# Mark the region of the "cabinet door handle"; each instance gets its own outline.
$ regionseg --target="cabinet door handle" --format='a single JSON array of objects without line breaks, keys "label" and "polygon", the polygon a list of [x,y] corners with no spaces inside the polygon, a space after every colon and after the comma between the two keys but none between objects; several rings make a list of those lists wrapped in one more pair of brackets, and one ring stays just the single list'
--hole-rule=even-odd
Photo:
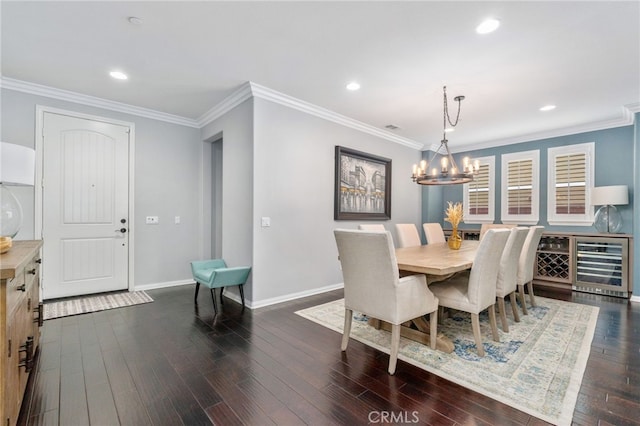
[{"label": "cabinet door handle", "polygon": [[42,263],[42,259],[40,258],[38,259],[37,259],[34,261],[38,264],[41,264]]},{"label": "cabinet door handle", "polygon": [[26,290],[26,286],[27,285],[23,284],[15,288],[19,291],[25,292]]},{"label": "cabinet door handle", "polygon": [[30,373],[33,368],[34,362],[33,358],[34,344],[34,340],[33,336],[29,336],[26,341],[24,345],[21,345],[18,352],[25,352],[25,358],[21,359],[18,365],[20,367],[24,367],[26,373]]},{"label": "cabinet door handle", "polygon": [[34,268],[32,269],[27,271],[28,274],[35,275],[36,273],[36,268]]},{"label": "cabinet door handle", "polygon": [[38,314],[38,316],[34,319],[34,323],[37,323],[39,328],[43,326],[44,316],[44,309],[43,304],[42,302],[38,304],[38,305],[33,311],[33,312]]}]

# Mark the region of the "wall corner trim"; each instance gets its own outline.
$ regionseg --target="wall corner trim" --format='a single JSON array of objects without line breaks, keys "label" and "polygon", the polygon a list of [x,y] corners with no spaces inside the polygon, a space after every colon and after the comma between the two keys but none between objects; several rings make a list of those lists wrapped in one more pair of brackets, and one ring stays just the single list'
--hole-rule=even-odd
[{"label": "wall corner trim", "polygon": [[201,128],[205,126],[228,112],[252,96],[251,83],[247,82],[241,85],[227,97],[202,115],[197,120],[198,126]]}]

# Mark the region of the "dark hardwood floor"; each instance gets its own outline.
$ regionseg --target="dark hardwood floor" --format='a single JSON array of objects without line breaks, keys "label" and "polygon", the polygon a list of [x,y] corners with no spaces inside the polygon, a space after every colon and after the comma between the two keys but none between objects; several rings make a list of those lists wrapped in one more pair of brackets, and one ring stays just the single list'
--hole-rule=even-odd
[{"label": "dark hardwood floor", "polygon": [[[538,425],[544,422],[401,361],[394,376],[387,375],[388,355],[352,340],[346,353],[340,351],[341,335],[293,314],[297,310],[343,297],[341,291],[335,291],[266,308],[241,312],[239,305],[227,299],[219,316],[214,318],[210,295],[201,292],[198,307],[193,304],[194,285],[148,291],[155,301],[148,304],[46,321],[43,329],[36,374],[32,375],[19,421],[19,425],[193,425],[208,424],[231,425],[327,425],[390,424],[377,414],[383,411],[402,416],[406,424],[433,424]],[[616,298],[538,289],[539,295],[599,306],[600,313],[588,363],[574,414],[574,425],[640,425],[640,305]]]}]

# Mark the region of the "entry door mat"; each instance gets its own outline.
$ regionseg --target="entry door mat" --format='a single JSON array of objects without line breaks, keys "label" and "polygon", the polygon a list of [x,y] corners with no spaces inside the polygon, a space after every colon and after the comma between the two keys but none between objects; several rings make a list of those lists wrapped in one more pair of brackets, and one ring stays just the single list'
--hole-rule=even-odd
[{"label": "entry door mat", "polygon": [[109,293],[85,297],[75,298],[44,303],[44,319],[46,320],[112,309],[153,302],[153,299],[144,291],[135,291],[133,292]]},{"label": "entry door mat", "polygon": [[[455,348],[451,355],[401,337],[399,359],[404,361],[550,423],[561,425],[571,424],[574,409],[589,355],[599,310],[595,307],[540,297],[536,297],[537,307],[529,308],[529,314],[520,316],[521,322],[515,323],[509,315],[509,333],[505,333],[499,328],[500,344],[492,340],[488,317],[481,315],[481,329],[486,356],[481,358],[477,355],[469,314],[457,311],[438,325],[438,333],[446,336],[453,341]],[[342,334],[344,322],[344,298],[296,312],[299,315]],[[351,338],[389,354],[390,342],[390,333],[383,330],[377,330],[356,316],[352,322]],[[512,311],[507,302],[507,313]]]}]

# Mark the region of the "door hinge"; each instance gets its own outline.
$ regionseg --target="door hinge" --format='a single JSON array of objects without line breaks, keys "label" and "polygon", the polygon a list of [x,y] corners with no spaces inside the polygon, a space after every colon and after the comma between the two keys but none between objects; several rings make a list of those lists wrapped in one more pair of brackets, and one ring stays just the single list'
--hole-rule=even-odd
[{"label": "door hinge", "polygon": [[11,355],[11,351],[12,353],[11,349],[12,341],[10,338],[8,341],[8,356],[10,359]]}]

